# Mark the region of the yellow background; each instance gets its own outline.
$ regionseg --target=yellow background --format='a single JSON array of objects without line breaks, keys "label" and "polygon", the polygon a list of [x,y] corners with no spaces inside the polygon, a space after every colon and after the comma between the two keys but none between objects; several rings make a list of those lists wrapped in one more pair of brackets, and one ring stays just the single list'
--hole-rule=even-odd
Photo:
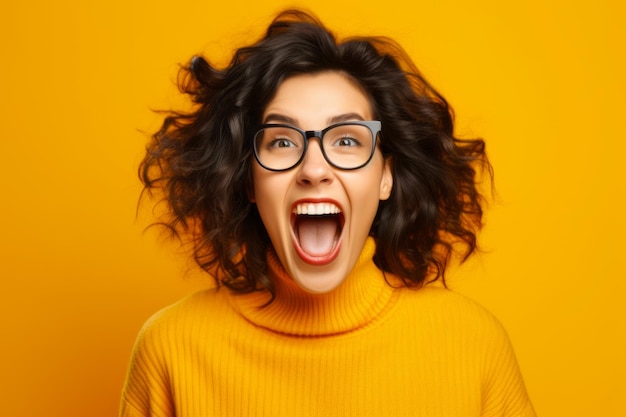
[{"label": "yellow background", "polygon": [[[0,400],[4,416],[111,416],[117,413],[119,395],[134,337],[144,321],[159,308],[206,284],[153,233],[142,234],[148,216],[134,217],[140,187],[135,173],[146,140],[140,131],[153,131],[160,121],[149,109],[168,107],[180,101],[173,86],[178,64],[203,51],[222,63],[234,47],[257,37],[273,13],[289,3],[243,0],[218,3],[214,1],[155,1],[59,2],[39,1],[6,3],[0,16],[1,47],[0,210],[1,217]],[[451,286],[483,303],[501,319],[511,334],[534,405],[541,416],[614,416],[626,410],[625,242],[624,198],[625,190],[625,16],[623,3],[616,0],[576,1],[414,1],[398,0],[350,2],[315,0],[311,9],[340,34],[385,34],[400,40],[426,75],[442,91],[457,111],[459,134],[485,136],[496,173],[498,200],[492,204],[482,242],[488,251],[451,275]]]}]

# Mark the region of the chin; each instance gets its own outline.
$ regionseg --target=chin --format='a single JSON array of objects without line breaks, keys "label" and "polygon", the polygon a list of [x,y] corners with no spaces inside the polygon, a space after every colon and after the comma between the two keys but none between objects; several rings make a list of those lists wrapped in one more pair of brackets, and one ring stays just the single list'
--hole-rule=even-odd
[{"label": "chin", "polygon": [[350,271],[340,266],[334,262],[324,266],[313,266],[305,263],[301,269],[298,265],[290,271],[290,275],[295,283],[303,290],[309,293],[320,294],[331,292],[340,286],[345,280]]},{"label": "chin", "polygon": [[334,290],[338,287],[343,283],[344,279],[338,280],[321,280],[315,276],[311,278],[299,279],[294,279],[294,282],[303,290],[309,293],[316,294],[322,294],[330,292]]}]

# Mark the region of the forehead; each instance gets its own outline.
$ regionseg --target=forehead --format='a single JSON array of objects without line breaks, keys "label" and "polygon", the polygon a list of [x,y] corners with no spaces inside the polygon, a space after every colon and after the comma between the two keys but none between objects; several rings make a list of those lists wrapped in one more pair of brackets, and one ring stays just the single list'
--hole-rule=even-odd
[{"label": "forehead", "polygon": [[372,120],[372,107],[369,99],[360,86],[348,76],[339,72],[323,72],[314,74],[302,74],[290,77],[281,83],[272,99],[265,108],[263,115],[264,123],[271,122],[271,118],[283,119],[274,122],[281,122],[285,120],[291,120],[304,127],[309,123],[316,124],[318,129],[320,123],[326,123],[344,114],[355,114],[355,119]]}]

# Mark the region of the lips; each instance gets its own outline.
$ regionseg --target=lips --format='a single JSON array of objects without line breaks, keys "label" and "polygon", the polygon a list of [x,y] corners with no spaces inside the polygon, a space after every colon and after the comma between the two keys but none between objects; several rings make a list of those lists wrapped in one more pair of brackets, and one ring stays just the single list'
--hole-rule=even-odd
[{"label": "lips", "polygon": [[291,216],[292,238],[296,251],[302,260],[313,265],[324,265],[333,261],[337,256],[339,252],[343,227],[345,221],[341,208],[336,202],[328,200],[305,201],[300,199],[293,207]]}]

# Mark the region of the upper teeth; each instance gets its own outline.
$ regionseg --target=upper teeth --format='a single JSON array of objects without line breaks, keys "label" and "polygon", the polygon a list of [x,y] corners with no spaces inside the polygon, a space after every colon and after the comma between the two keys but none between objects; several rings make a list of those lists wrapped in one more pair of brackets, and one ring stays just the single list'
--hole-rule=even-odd
[{"label": "upper teeth", "polygon": [[331,203],[301,203],[294,208],[293,212],[298,215],[314,215],[337,214],[341,212],[341,210],[335,204]]}]

